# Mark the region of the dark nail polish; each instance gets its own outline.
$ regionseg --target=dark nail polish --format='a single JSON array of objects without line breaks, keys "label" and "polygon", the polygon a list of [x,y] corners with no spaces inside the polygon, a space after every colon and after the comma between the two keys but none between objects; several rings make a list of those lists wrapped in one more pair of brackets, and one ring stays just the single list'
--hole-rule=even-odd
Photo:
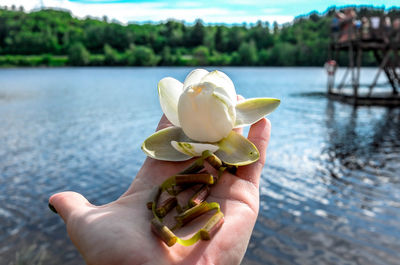
[{"label": "dark nail polish", "polygon": [[58,214],[57,210],[55,208],[52,204],[49,203],[48,206],[51,211],[57,214]]}]

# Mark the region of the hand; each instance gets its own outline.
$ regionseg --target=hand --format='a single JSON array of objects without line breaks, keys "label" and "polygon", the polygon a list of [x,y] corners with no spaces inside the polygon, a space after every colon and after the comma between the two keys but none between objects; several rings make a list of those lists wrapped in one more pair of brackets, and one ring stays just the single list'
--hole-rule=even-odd
[{"label": "hand", "polygon": [[[108,204],[100,206],[95,206],[90,203],[80,194],[73,192],[63,192],[52,195],[48,202],[54,207],[65,222],[69,236],[87,263],[91,265],[160,264],[239,264],[244,255],[258,214],[259,204],[259,181],[266,157],[266,150],[270,134],[270,124],[268,120],[262,119],[251,126],[248,137],[257,147],[260,153],[260,160],[250,165],[238,168],[236,175],[224,172],[216,186],[213,187],[207,201],[219,203],[225,216],[224,224],[210,241],[201,241],[189,247],[185,247],[178,244],[168,247],[156,236],[151,232],[150,223],[152,216],[150,211],[146,208],[146,204],[154,187],[159,185],[168,177],[186,168],[192,161],[178,163],[161,161],[147,158],[128,190],[117,200]],[[158,126],[158,130],[171,125],[164,115]]]}]

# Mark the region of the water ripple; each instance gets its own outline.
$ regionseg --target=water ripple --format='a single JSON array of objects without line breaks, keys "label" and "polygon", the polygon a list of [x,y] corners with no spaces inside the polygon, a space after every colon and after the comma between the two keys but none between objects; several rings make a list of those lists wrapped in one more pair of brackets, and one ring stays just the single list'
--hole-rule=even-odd
[{"label": "water ripple", "polygon": [[[266,166],[261,178],[260,213],[243,264],[397,264],[400,259],[400,179],[400,109],[370,108],[355,109],[350,106],[328,101],[323,95],[326,81],[321,68],[224,68],[225,72],[231,76],[239,93],[246,97],[268,96],[280,98],[283,104],[270,117],[273,127]],[[161,114],[155,86],[159,79],[167,75],[182,79],[189,70],[185,68],[66,69],[4,69],[0,71],[0,174],[0,264],[8,264],[14,260],[16,253],[36,244],[46,251],[49,258],[45,264],[85,264],[67,237],[62,221],[47,209],[47,199],[53,193],[65,190],[74,190],[83,194],[95,204],[107,203],[119,197],[129,185],[145,157],[140,150],[141,141],[153,132]],[[374,69],[365,69],[367,76],[373,76]]]}]

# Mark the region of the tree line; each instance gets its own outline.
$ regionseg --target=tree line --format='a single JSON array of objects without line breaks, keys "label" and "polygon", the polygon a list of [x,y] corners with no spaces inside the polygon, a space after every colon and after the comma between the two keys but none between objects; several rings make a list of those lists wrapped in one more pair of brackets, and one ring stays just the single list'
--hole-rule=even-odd
[{"label": "tree line", "polygon": [[[293,22],[280,25],[273,23],[259,21],[254,24],[228,25],[205,25],[200,19],[190,25],[180,21],[170,20],[161,23],[131,24],[124,25],[115,21],[110,21],[105,17],[101,19],[90,18],[80,19],[73,17],[70,12],[65,10],[43,9],[27,13],[21,8],[4,8],[0,9],[0,66],[62,66],[66,65],[81,66],[189,66],[197,65],[233,66],[322,66],[328,57],[330,38],[330,24],[336,8],[330,8],[323,15],[313,11],[307,15],[297,17]],[[357,12],[361,14],[383,14],[386,10],[369,7],[356,7]],[[374,65],[374,60],[372,54],[364,54],[366,65]],[[390,15],[399,17],[400,13],[398,9],[390,9]],[[339,58],[339,64],[346,64],[347,58]]]}]

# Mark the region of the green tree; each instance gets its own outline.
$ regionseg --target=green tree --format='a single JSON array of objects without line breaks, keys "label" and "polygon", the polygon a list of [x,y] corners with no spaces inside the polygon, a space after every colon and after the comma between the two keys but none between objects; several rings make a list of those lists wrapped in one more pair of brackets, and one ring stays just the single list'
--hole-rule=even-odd
[{"label": "green tree", "polygon": [[157,65],[160,60],[159,56],[157,56],[151,48],[143,46],[137,46],[131,45],[128,51],[127,52],[127,60],[129,65],[140,66],[153,66]]},{"label": "green tree", "polygon": [[257,48],[253,39],[249,42],[243,42],[240,46],[238,51],[240,63],[242,65],[254,65],[257,63],[258,57],[257,52]]},{"label": "green tree", "polygon": [[[35,11],[28,13],[16,8],[10,9],[0,8],[0,58],[0,65],[65,65],[65,56],[68,55],[70,65],[192,65],[200,64],[219,65],[249,65],[322,66],[326,60],[330,41],[330,23],[336,9],[330,8],[323,14],[312,12],[306,15],[296,17],[291,23],[280,25],[275,21],[271,26],[265,22],[259,21],[253,25],[205,25],[201,20],[197,20],[194,25],[187,25],[183,22],[170,20],[164,23],[122,24],[108,19],[74,18],[70,12],[50,9]],[[394,19],[400,17],[400,11],[397,7],[386,11],[384,9],[361,6],[355,8],[359,17],[382,16],[386,15]],[[363,65],[377,65],[372,52],[365,52],[363,56]],[[347,64],[348,58],[342,53],[337,60],[340,65]]]},{"label": "green tree", "polygon": [[203,66],[208,64],[209,51],[207,47],[205,46],[199,46],[197,47],[196,47],[193,54],[196,66],[197,65],[201,65]]},{"label": "green tree", "polygon": [[187,41],[188,46],[192,47],[195,46],[203,45],[205,36],[205,30],[203,24],[203,22],[199,19],[197,19],[195,24],[192,28],[189,35],[189,39]]},{"label": "green tree", "polygon": [[171,48],[169,46],[165,46],[162,52],[161,56],[161,60],[160,64],[162,65],[169,66],[174,64],[174,58],[172,54],[171,53]]},{"label": "green tree", "polygon": [[117,51],[113,49],[110,45],[106,44],[105,46],[104,44],[104,51],[105,61],[104,61],[106,65],[111,65],[109,66],[116,65],[117,65],[119,61],[118,59],[118,55]]},{"label": "green tree", "polygon": [[79,66],[84,66],[88,64],[90,59],[90,54],[84,46],[83,44],[78,42],[78,43],[73,44],[69,50],[68,57],[68,61],[70,65]]}]

